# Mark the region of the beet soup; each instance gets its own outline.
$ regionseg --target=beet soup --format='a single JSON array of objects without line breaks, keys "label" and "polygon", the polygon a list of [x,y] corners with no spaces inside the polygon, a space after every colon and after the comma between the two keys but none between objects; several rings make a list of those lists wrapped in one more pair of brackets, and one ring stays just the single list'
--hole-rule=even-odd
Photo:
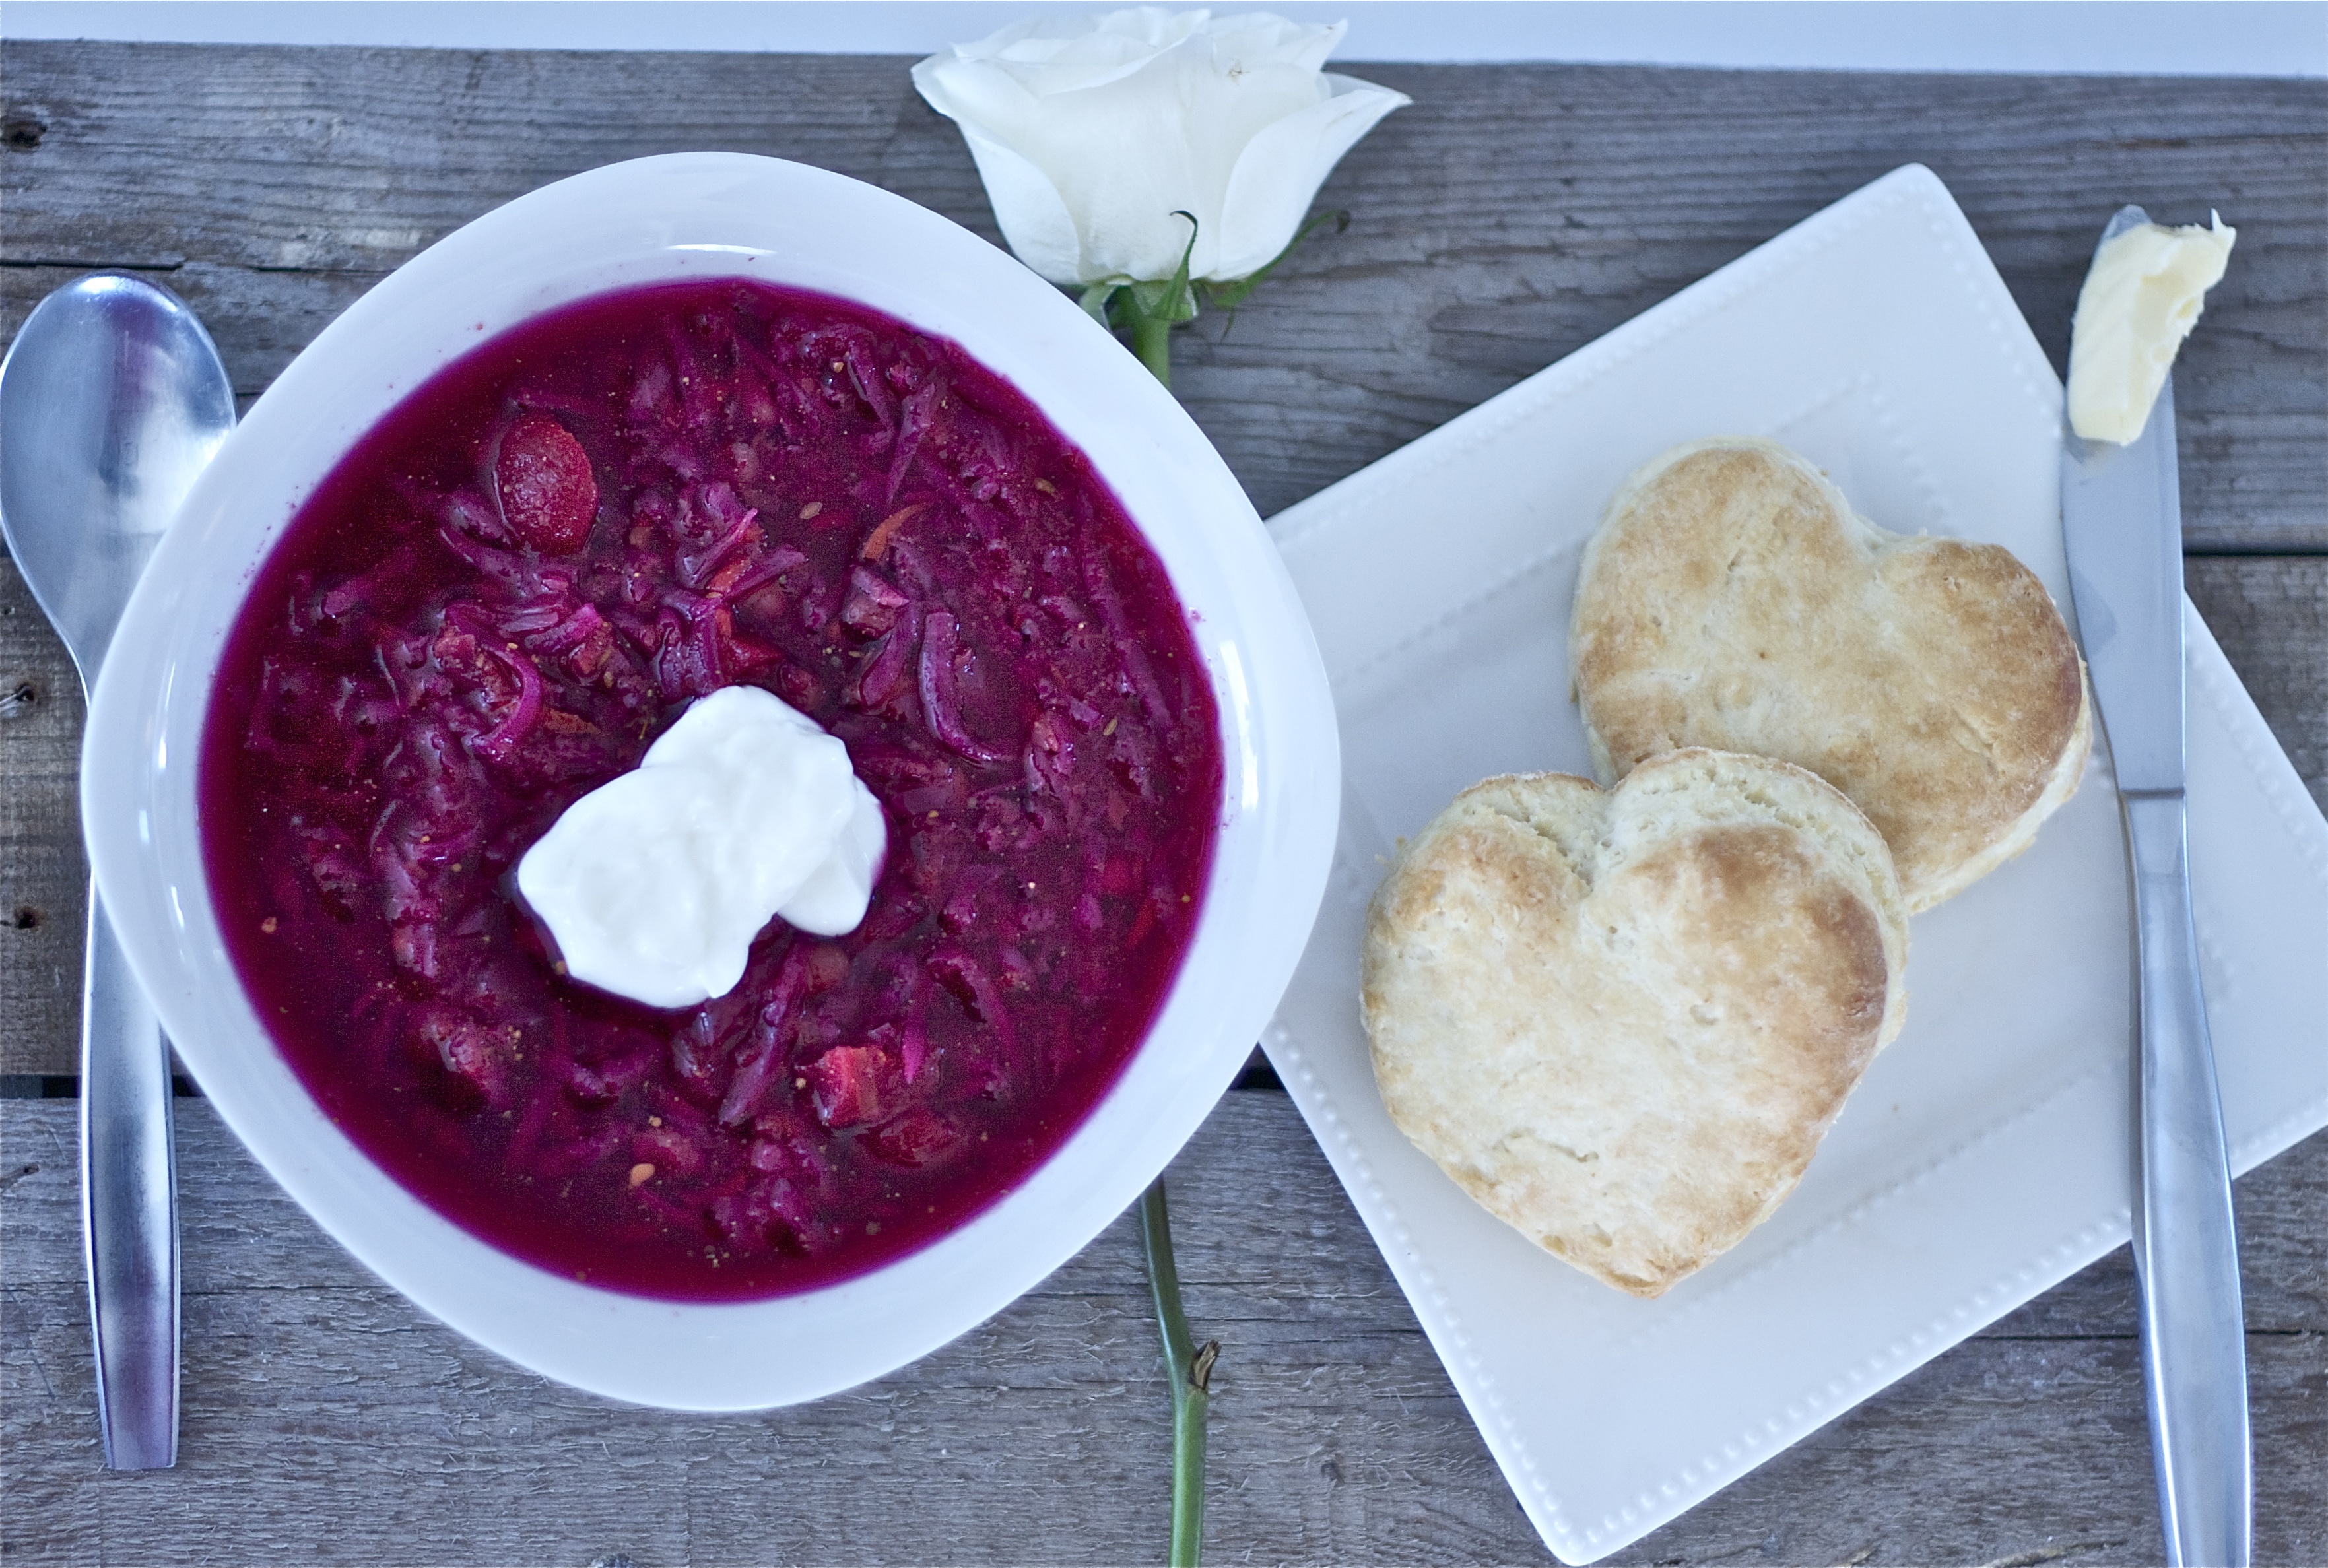
[{"label": "beet soup", "polygon": [[[838,1282],[930,1243],[1008,1192],[1065,1140],[1117,1077],[1159,1011],[1198,917],[1223,799],[1218,717],[1187,618],[1159,561],[1088,464],[1017,390],[951,344],[848,302],[733,279],[634,288],[576,302],[486,342],[404,400],[331,472],[266,560],[230,637],[206,722],[200,780],[204,859],[230,955],[258,1014],[324,1113],[379,1164],[439,1213],[498,1247],[574,1279],[652,1297],[710,1300],[768,1297]],[[513,865],[576,799],[628,770],[695,698],[738,682],[767,689],[840,737],[886,814],[889,850],[863,924],[831,941],[771,921],[734,991],[692,1009],[652,1009],[567,980],[514,890]]]}]

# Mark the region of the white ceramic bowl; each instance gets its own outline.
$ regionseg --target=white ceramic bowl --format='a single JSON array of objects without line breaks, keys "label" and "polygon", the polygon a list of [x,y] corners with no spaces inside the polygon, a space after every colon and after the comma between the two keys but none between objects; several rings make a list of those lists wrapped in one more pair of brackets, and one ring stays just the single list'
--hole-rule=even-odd
[{"label": "white ceramic bowl", "polygon": [[[124,615],[91,705],[82,768],[84,823],[99,883],[127,953],[202,1092],[271,1174],[340,1242],[393,1286],[461,1332],[540,1374],[619,1399],[697,1411],[756,1408],[816,1398],[891,1371],[974,1327],[1056,1269],[1131,1204],[1198,1126],[1246,1056],[1294,969],[1319,905],[1334,841],[1339,793],[1338,737],[1324,671],[1295,590],[1250,503],[1216,452],[1166,390],[1067,297],[974,235],[900,198],[828,172],[761,157],[694,153],[640,160],[579,174],[522,197],[452,234],[381,283],[318,336],[258,401],[198,483]],[[486,335],[577,296],[656,279],[745,276],[849,296],[955,341],[1027,394],[1088,455],[1159,553],[1193,623],[1222,718],[1226,796],[1210,886],[1191,948],[1152,1032],[1094,1114],[1021,1187],[951,1235],[872,1273],[814,1292],[737,1305],[656,1301],[581,1285],[500,1253],[436,1215],[385,1176],[324,1118],[261,1027],[227,957],[204,878],[195,789],[203,716],[225,638],[259,564],[305,498],[354,441],[402,396]]]}]

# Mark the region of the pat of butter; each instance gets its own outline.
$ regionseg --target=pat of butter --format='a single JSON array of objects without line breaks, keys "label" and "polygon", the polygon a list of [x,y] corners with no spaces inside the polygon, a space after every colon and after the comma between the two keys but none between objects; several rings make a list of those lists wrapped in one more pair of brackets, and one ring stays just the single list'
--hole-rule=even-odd
[{"label": "pat of butter", "polygon": [[2080,291],[2072,328],[2068,397],[2070,421],[2075,433],[2085,439],[2126,444],[2139,437],[2180,346],[2201,315],[2202,296],[2223,277],[2237,231],[2211,213],[2212,228],[2137,225],[2102,243]]},{"label": "pat of butter", "polygon": [[638,767],[576,801],[519,862],[518,887],[553,935],[571,977],[653,1007],[686,1008],[731,991],[744,973],[752,940],[774,915],[814,934],[840,935],[861,922],[886,850],[887,832],[879,805],[855,774],[844,743],[770,693],[739,685],[700,698],[648,751]]}]

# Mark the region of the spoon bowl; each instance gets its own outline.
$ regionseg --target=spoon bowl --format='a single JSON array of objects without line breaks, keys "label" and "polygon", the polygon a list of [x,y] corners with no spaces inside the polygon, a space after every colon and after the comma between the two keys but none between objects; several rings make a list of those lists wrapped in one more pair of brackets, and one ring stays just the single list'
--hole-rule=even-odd
[{"label": "spoon bowl", "polygon": [[27,585],[67,645],[86,686],[92,684],[130,591],[178,505],[236,421],[232,392],[216,350],[197,318],[173,294],[134,277],[98,273],[52,293],[30,315],[0,368],[0,531]]}]

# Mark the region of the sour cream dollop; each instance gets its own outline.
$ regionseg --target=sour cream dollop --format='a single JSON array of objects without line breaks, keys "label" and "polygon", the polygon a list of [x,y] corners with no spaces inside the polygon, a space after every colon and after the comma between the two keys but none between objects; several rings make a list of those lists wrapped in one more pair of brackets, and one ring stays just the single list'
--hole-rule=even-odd
[{"label": "sour cream dollop", "polygon": [[2180,347],[2201,314],[2203,295],[2223,277],[2237,231],[2211,213],[2211,227],[2136,225],[2101,244],[2081,289],[2074,317],[2067,399],[2071,427],[2080,437],[2125,445],[2138,438]]},{"label": "sour cream dollop", "polygon": [[651,1006],[681,1009],[725,994],[742,978],[752,941],[773,915],[820,936],[844,934],[862,920],[886,851],[887,830],[880,806],[856,775],[843,742],[769,692],[738,685],[700,698],[646,753],[639,766],[576,801],[519,862],[518,888],[553,935],[571,977]]}]

